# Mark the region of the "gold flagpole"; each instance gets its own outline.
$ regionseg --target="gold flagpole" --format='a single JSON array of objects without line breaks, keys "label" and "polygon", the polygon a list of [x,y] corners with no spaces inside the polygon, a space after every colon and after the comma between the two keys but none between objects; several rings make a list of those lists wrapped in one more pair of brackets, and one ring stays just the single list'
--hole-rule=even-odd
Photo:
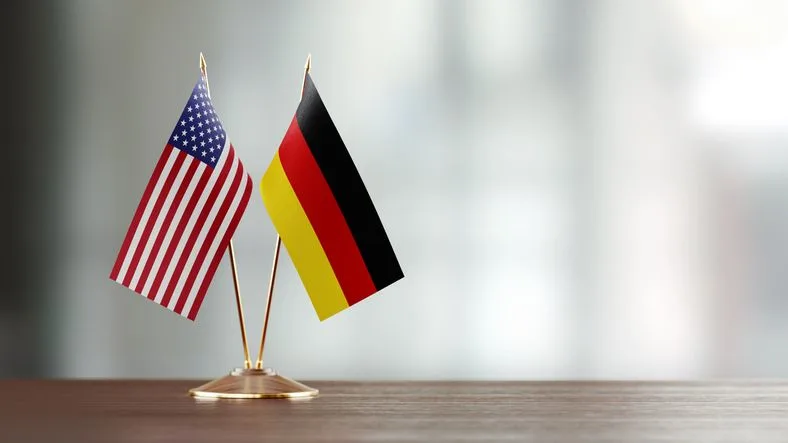
[{"label": "gold flagpole", "polygon": [[281,246],[281,238],[278,234],[275,245],[273,261],[267,294],[267,300],[264,315],[264,323],[262,331],[261,340],[255,367],[257,369],[263,369],[263,356],[264,346],[266,338],[269,319],[274,285],[278,266],[278,262]]},{"label": "gold flagpole", "polygon": [[[231,268],[238,314],[239,318],[244,354],[244,367],[248,369],[251,367],[251,362],[247,339],[242,303],[241,298],[239,282],[235,257],[232,239],[230,239],[228,250],[229,252]],[[205,59],[201,51],[199,58],[201,72],[205,79],[207,93],[210,99],[210,91],[207,73],[207,67]]]},{"label": "gold flagpole", "polygon": [[[231,262],[236,291],[236,297],[244,344],[244,350],[246,355],[245,368],[232,370],[229,374],[206,383],[189,391],[192,396],[206,398],[253,399],[274,398],[305,398],[317,396],[319,391],[275,372],[272,368],[262,368],[262,358],[268,323],[279,255],[281,247],[281,238],[277,236],[272,269],[269,284],[264,323],[259,354],[255,367],[251,369],[247,344],[240,296],[238,287],[232,243],[230,245]],[[307,59],[304,76],[304,83],[311,64],[311,54]],[[205,76],[205,63],[201,53],[201,68]],[[304,87],[302,82],[302,96]]]},{"label": "gold flagpole", "polygon": [[[263,369],[263,355],[267,332],[268,324],[270,316],[271,305],[281,247],[281,238],[278,234],[275,246],[272,266],[267,294],[267,298],[264,321],[259,350],[255,366],[256,369]],[[305,64],[300,96],[302,100],[306,78],[311,69],[311,54],[308,54]]]}]

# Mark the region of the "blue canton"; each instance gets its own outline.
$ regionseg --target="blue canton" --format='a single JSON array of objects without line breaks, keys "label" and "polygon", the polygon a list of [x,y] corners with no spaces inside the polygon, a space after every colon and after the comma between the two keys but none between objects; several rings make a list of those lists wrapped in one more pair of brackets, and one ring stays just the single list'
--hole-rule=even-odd
[{"label": "blue canton", "polygon": [[196,84],[168,142],[172,146],[179,149],[212,167],[216,165],[223,152],[226,138],[226,133],[215,111],[209,96],[205,79],[201,76]]}]

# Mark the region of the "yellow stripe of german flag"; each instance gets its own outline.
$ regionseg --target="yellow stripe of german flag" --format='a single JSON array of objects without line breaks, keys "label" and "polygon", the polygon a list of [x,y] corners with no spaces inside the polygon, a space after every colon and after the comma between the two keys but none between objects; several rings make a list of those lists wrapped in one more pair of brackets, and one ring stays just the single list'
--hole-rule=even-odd
[{"label": "yellow stripe of german flag", "polygon": [[[347,302],[326,255],[285,173],[278,152],[264,175],[260,185],[264,203],[267,208],[273,223],[284,243],[316,311],[319,318],[323,320],[348,307]],[[277,192],[265,192],[266,189],[275,189]]]}]

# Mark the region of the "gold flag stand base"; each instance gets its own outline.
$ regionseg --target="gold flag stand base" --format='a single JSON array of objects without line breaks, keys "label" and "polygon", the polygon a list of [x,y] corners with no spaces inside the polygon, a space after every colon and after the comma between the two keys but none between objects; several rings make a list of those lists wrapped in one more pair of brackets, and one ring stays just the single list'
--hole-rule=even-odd
[{"label": "gold flag stand base", "polygon": [[286,377],[279,375],[271,369],[239,369],[233,370],[230,374],[207,383],[189,391],[192,396],[200,398],[243,399],[288,398],[304,398],[316,396],[319,391]]}]

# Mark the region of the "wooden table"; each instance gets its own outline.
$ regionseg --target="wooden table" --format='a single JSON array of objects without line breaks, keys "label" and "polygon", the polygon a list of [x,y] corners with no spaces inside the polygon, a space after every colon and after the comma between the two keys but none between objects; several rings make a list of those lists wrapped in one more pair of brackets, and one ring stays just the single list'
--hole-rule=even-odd
[{"label": "wooden table", "polygon": [[398,383],[310,382],[321,391],[320,396],[309,400],[197,400],[187,395],[187,390],[202,381],[30,381],[0,381],[0,442],[50,441],[55,442],[243,442],[360,441],[391,442],[498,441],[516,442],[603,441],[628,442],[648,441],[715,442],[788,442],[788,381],[722,382],[402,382]]}]

